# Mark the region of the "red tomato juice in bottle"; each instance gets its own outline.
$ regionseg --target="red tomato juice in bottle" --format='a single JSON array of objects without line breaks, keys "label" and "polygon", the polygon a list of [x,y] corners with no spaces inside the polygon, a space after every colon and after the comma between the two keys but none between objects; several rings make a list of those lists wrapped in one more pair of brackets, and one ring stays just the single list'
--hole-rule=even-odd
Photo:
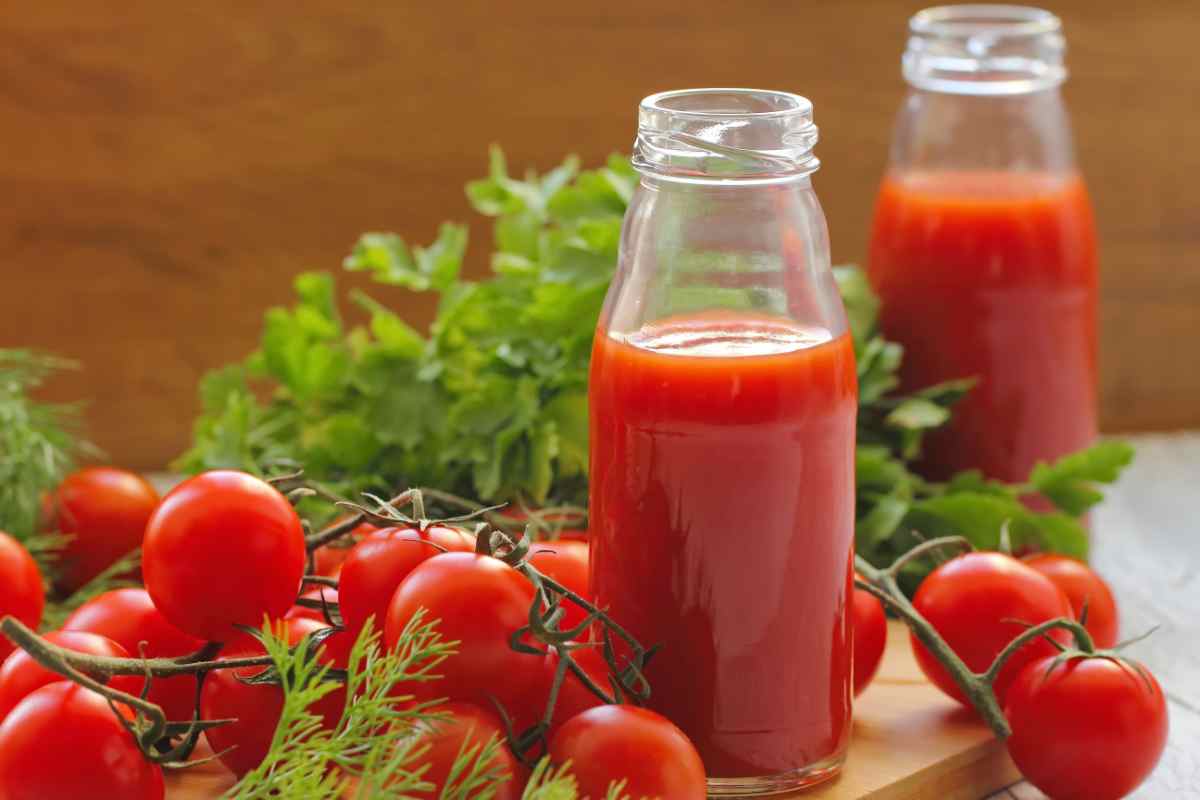
[{"label": "red tomato juice in bottle", "polygon": [[794,94],[743,89],[704,89],[662,93],[642,101],[633,164],[640,174],[623,225],[619,261],[594,338],[589,389],[590,586],[598,606],[653,653],[644,670],[650,689],[647,705],[676,723],[696,746],[706,769],[709,796],[744,796],[784,791],[830,779],[842,767],[851,725],[851,563],[854,522],[854,453],[857,406],[856,366],[845,312],[833,279],[825,221],[809,177],[817,167],[811,102]]},{"label": "red tomato juice in bottle", "polygon": [[958,405],[948,428],[929,436],[922,466],[931,477],[944,478],[961,469],[978,468],[991,478],[1023,482],[1035,464],[1087,446],[1096,438],[1096,247],[1091,210],[1083,183],[1075,174],[981,172],[897,173],[885,177],[877,202],[870,258],[870,277],[881,298],[881,321],[886,334],[906,346],[901,378],[908,391],[958,377],[975,377],[976,385]]},{"label": "red tomato juice in bottle", "polygon": [[1049,11],[1023,6],[965,5],[929,8],[912,16],[902,70],[909,88],[896,121],[888,167],[878,195],[869,258],[869,276],[880,298],[883,335],[903,345],[902,389],[912,391],[946,380],[973,378],[977,383],[957,406],[947,427],[928,437],[919,467],[928,478],[945,479],[959,470],[977,469],[992,479],[1023,483],[1038,462],[1048,462],[1091,444],[1097,434],[1096,377],[1097,245],[1088,195],[1076,165],[1069,121],[1060,90],[1066,75],[1061,21]]},{"label": "red tomato juice in bottle", "polygon": [[850,702],[838,677],[850,667],[847,573],[827,566],[845,563],[852,544],[844,532],[852,530],[856,385],[853,351],[849,337],[756,317],[699,318],[669,320],[622,339],[597,334],[592,365],[593,440],[591,529],[597,569],[591,583],[612,615],[644,642],[662,645],[646,671],[653,690],[649,705],[679,724],[696,744],[711,776],[783,773],[843,750],[850,727]]}]

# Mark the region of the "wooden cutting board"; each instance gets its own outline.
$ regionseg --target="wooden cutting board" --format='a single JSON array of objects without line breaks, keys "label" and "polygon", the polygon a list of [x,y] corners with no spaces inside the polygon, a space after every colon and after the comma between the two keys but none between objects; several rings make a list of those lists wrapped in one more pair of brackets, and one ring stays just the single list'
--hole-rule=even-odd
[{"label": "wooden cutting board", "polygon": [[[927,683],[913,660],[906,630],[900,622],[890,622],[888,645],[879,675],[856,704],[853,737],[846,766],[840,779],[809,791],[780,796],[808,800],[977,800],[1014,782],[1020,778],[1004,749],[979,720]],[[218,796],[233,784],[232,778],[219,765],[211,764],[168,777],[167,800],[207,800]]]}]

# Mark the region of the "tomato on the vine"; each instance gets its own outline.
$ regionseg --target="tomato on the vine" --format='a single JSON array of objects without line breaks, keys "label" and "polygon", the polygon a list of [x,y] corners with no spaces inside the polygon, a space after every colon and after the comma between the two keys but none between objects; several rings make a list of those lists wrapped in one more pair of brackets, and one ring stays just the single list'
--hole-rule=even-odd
[{"label": "tomato on the vine", "polygon": [[[353,529],[339,540],[319,547],[313,552],[315,574],[327,577],[336,577],[340,572],[343,564],[354,545],[378,528],[370,523],[364,522]],[[334,521],[342,522],[345,518]]]},{"label": "tomato on the vine", "polygon": [[[585,599],[590,599],[589,584],[589,558],[590,548],[587,542],[568,539],[558,539],[532,543],[527,561],[539,571]],[[559,630],[572,631],[586,620],[587,612],[577,604],[564,600],[562,606],[564,613],[559,623]]]},{"label": "tomato on the vine", "polygon": [[368,618],[374,615],[376,630],[383,626],[389,603],[401,582],[419,565],[442,552],[472,552],[476,544],[471,536],[457,529],[446,526],[432,525],[423,531],[410,527],[383,528],[369,533],[351,549],[342,566],[339,581],[339,595],[342,614],[347,628],[352,631],[360,631]]},{"label": "tomato on the vine", "polygon": [[473,553],[447,553],[434,556],[417,566],[397,588],[388,608],[383,638],[388,647],[395,647],[406,627],[421,608],[427,612],[426,621],[436,621],[436,628],[444,641],[458,641],[457,653],[437,666],[437,679],[405,685],[402,689],[420,699],[446,698],[488,704],[493,696],[507,708],[513,708],[524,699],[537,676],[542,655],[523,654],[510,647],[510,635],[527,624],[535,593],[529,580],[500,559]]},{"label": "tomato on the vine", "polygon": [[[63,626],[63,631],[85,631],[107,637],[120,645],[134,657],[145,656],[151,658],[183,656],[198,651],[205,642],[182,631],[170,623],[155,606],[148,593],[142,588],[123,588],[106,592],[87,602],[68,617]],[[197,688],[196,676],[180,675],[167,678],[153,678],[147,699],[162,707],[169,720],[182,721],[192,719]]]},{"label": "tomato on the vine", "polygon": [[69,474],[51,495],[49,528],[70,536],[59,556],[57,585],[66,593],[75,591],[119,559],[141,546],[146,525],[159,501],[158,493],[144,478],[127,470],[111,467],[88,467]]},{"label": "tomato on the vine", "polygon": [[501,721],[495,714],[471,703],[453,702],[430,709],[430,713],[438,713],[443,718],[422,724],[414,735],[415,748],[428,748],[416,763],[429,765],[422,777],[436,788],[430,793],[418,792],[415,796],[430,797],[456,796],[454,789],[461,786],[461,774],[458,780],[450,781],[451,770],[458,756],[473,747],[481,749],[494,739],[501,743],[495,755],[486,765],[486,770],[496,777],[498,783],[493,796],[495,800],[518,800],[523,792],[521,766],[506,744],[505,730]]},{"label": "tomato on the vine", "polygon": [[[31,656],[23,650],[17,650],[10,654],[0,665],[0,720],[4,719],[24,698],[42,686],[68,679],[43,667]],[[74,631],[56,631],[44,635],[45,641],[63,648],[85,654],[118,658],[129,658],[129,652],[118,643],[104,636],[93,633]],[[114,689],[138,696],[143,685],[143,678],[136,676],[116,676],[107,681]],[[101,679],[107,676],[92,676]]]},{"label": "tomato on the vine", "polygon": [[[45,603],[45,591],[42,577],[35,561],[25,547],[7,533],[0,530],[0,618],[10,615],[32,629],[36,629],[40,624]],[[5,636],[0,635],[0,662],[16,648]]]},{"label": "tomato on the vine", "polygon": [[[1073,615],[1067,598],[1049,579],[1011,556],[997,552],[971,552],[956,557],[939,566],[924,579],[913,598],[913,606],[933,626],[946,642],[973,671],[984,672],[1008,643],[1030,625]],[[1025,664],[1032,660],[1055,652],[1054,646],[1042,638],[1025,645],[1009,659],[1000,673],[994,687],[998,699],[1003,704],[1007,688]],[[962,703],[968,702],[949,673],[915,636],[909,634],[918,664],[927,677],[945,693]],[[1050,635],[1057,640],[1066,641],[1069,635],[1059,629]]]},{"label": "tomato on the vine", "polygon": [[306,543],[300,519],[286,498],[271,485],[247,473],[218,469],[195,476],[169,492],[148,522],[143,548],[143,568],[146,587],[156,607],[177,628],[204,639],[224,641],[237,635],[236,624],[259,628],[265,616],[275,620],[287,613],[296,599],[306,565]]},{"label": "tomato on the vine", "polygon": [[851,605],[853,617],[853,689],[856,696],[866,688],[875,676],[881,663],[887,641],[887,621],[882,602],[875,596],[864,590],[855,588],[852,594]]},{"label": "tomato on the vine", "polygon": [[[63,680],[40,688],[20,702],[0,724],[0,798],[13,800],[163,800],[165,791],[162,768],[146,759],[102,695]],[[121,712],[132,718],[128,709],[121,707]]]},{"label": "tomato on the vine", "polygon": [[1081,618],[1085,604],[1087,608],[1085,627],[1090,633],[1097,648],[1106,649],[1116,645],[1118,638],[1118,614],[1115,600],[1106,582],[1086,564],[1070,557],[1057,554],[1043,553],[1025,557],[1025,563],[1048,578],[1063,591],[1070,602],[1076,618]]},{"label": "tomato on the vine", "polygon": [[[281,686],[265,684],[247,684],[243,680],[263,673],[266,667],[243,667],[236,669],[216,669],[207,676],[201,689],[200,706],[201,718],[206,720],[235,719],[235,722],[206,731],[205,736],[223,764],[239,777],[256,768],[268,753],[282,712],[284,698]],[[344,710],[346,698],[345,688],[339,688],[324,696],[311,710],[323,718],[326,727],[335,727]],[[244,632],[225,646],[218,660],[238,659],[265,655],[265,649],[260,641]],[[283,620],[288,643],[298,645],[303,638],[327,627],[311,619],[300,618]],[[321,652],[322,662],[334,667],[345,668],[345,662],[339,663],[329,648]]]},{"label": "tomato on the vine", "polygon": [[701,759],[694,746],[681,730],[664,717],[650,710],[626,705],[606,705],[588,710],[567,720],[550,741],[549,755],[556,764],[571,760],[581,796],[604,799],[612,782],[626,779],[625,794],[632,797],[659,797],[674,800],[703,800],[706,796],[706,777]]},{"label": "tomato on the vine", "polygon": [[1153,771],[1165,748],[1168,730],[1167,702],[1157,681],[1142,665],[1103,656],[1070,658],[1056,664],[1054,656],[1028,663],[1008,690],[1006,714],[1013,732],[1007,741],[1008,750],[1019,770],[1031,783],[1056,800],[1115,800],[1133,791]]}]

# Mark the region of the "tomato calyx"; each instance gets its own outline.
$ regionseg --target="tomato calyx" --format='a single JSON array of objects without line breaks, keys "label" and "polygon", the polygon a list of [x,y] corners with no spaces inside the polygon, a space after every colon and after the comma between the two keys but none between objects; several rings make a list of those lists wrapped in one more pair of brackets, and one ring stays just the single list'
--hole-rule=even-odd
[{"label": "tomato calyx", "polygon": [[[320,652],[327,640],[345,631],[342,627],[331,626],[322,628],[307,635],[291,649],[294,653],[304,647],[304,659],[301,668],[320,660]],[[234,676],[237,681],[246,685],[294,686],[299,684],[297,675],[284,676],[279,673],[273,660],[268,655],[266,668],[248,677],[235,672]],[[329,666],[322,671],[322,681],[345,684],[348,679],[348,670]],[[262,630],[246,626],[236,626],[244,633],[266,646],[267,638]],[[221,666],[233,665],[234,660],[226,660]],[[302,668],[298,671],[308,673]]]},{"label": "tomato calyx", "polygon": [[[1053,630],[1066,630],[1073,638],[1077,648],[1068,651],[1056,642],[1062,656],[1073,658],[1110,654],[1096,652],[1091,636],[1080,622],[1064,617],[1057,618],[1029,626],[1009,642],[995,657],[986,670],[979,672],[972,670],[929,622],[921,614],[900,588],[898,578],[902,569],[916,559],[929,556],[941,556],[945,551],[972,552],[975,548],[962,536],[951,536],[924,541],[899,556],[887,568],[878,568],[856,555],[855,568],[860,575],[855,580],[855,586],[868,592],[879,599],[909,627],[913,634],[944,667],[970,703],[999,738],[1005,741],[1011,734],[1011,729],[994,687],[1003,667],[1019,651],[1033,640],[1045,637]],[[1007,539],[1007,532],[1002,530],[1002,540]]]}]

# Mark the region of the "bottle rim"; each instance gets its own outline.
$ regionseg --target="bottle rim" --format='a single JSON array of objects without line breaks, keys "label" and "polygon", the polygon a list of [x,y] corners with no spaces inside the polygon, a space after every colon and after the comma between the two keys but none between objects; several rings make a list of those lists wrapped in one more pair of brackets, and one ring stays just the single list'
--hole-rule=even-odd
[{"label": "bottle rim", "polygon": [[807,98],[791,92],[745,88],[694,88],[660,92],[644,98],[639,105],[638,133],[634,145],[633,164],[639,171],[687,180],[710,181],[788,179],[812,173],[820,164],[812,152],[819,135],[813,120],[813,104]]},{"label": "bottle rim", "polygon": [[931,7],[915,13],[909,21],[909,29],[912,33],[942,36],[969,36],[984,32],[1006,37],[1037,36],[1060,32],[1062,26],[1060,18],[1051,12],[1037,7],[1005,4],[963,4]]},{"label": "bottle rim", "polygon": [[1058,86],[1065,80],[1067,72],[1064,63],[1065,42],[1060,18],[1048,10],[1029,6],[998,4],[966,4],[931,7],[919,12],[910,19],[908,44],[902,61],[904,79],[915,88],[938,92],[974,95],[1003,95],[1024,94]]}]

